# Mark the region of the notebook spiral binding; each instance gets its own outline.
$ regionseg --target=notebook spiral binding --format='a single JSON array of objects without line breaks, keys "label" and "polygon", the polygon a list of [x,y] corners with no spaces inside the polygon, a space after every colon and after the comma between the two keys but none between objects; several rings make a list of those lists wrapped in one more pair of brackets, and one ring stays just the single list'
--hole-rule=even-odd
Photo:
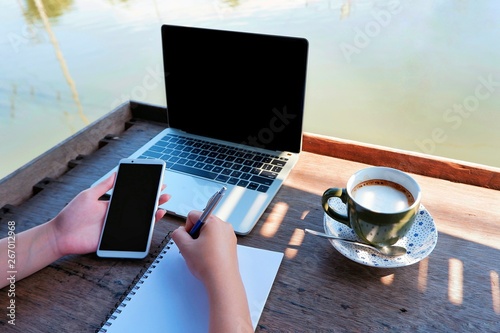
[{"label": "notebook spiral binding", "polygon": [[150,260],[147,261],[144,266],[130,284],[130,285],[115,304],[113,308],[108,313],[105,320],[101,323],[100,328],[96,329],[95,333],[106,333],[107,331],[106,327],[112,326],[113,322],[122,311],[120,308],[124,308],[131,299],[131,296],[135,295],[137,291],[152,272],[152,271],[163,257],[164,254],[170,249],[171,239],[171,232],[169,232],[154,252],[154,253],[149,256]]}]

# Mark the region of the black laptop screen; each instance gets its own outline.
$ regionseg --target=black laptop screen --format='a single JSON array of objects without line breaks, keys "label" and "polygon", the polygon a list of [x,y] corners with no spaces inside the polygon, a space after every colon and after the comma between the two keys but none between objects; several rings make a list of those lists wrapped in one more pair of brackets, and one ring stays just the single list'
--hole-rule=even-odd
[{"label": "black laptop screen", "polygon": [[302,38],[277,36],[165,25],[162,28],[163,59],[164,65],[169,126],[190,133],[277,151],[300,152],[301,145],[308,47],[308,41]]}]

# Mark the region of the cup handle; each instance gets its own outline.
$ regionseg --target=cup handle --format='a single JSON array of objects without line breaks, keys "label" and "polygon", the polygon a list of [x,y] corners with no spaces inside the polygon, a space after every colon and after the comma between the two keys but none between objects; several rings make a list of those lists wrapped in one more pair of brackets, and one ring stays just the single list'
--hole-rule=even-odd
[{"label": "cup handle", "polygon": [[346,215],[338,212],[331,207],[328,203],[329,199],[333,197],[337,197],[341,199],[343,203],[347,203],[347,192],[345,188],[329,188],[323,193],[321,201],[322,201],[322,205],[324,212],[328,214],[332,218],[344,224],[349,227],[350,227],[349,217]]}]

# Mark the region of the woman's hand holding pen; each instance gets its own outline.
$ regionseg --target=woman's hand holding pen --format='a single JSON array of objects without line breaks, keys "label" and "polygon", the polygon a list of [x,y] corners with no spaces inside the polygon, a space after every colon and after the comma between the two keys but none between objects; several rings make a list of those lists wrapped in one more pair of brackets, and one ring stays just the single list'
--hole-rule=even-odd
[{"label": "woman's hand holding pen", "polygon": [[186,261],[189,268],[194,275],[205,284],[209,283],[219,275],[223,276],[235,271],[238,272],[236,248],[236,238],[232,225],[224,221],[213,215],[209,216],[197,239],[193,239],[188,232],[195,224],[199,220],[202,213],[197,211],[193,211],[188,214],[185,226],[182,226],[173,232],[172,237],[179,248]]},{"label": "woman's hand holding pen", "polygon": [[172,237],[184,257],[191,272],[205,285],[208,295],[210,310],[210,332],[253,332],[245,289],[239,271],[237,253],[237,239],[231,224],[223,221],[214,215],[210,215],[202,228],[198,238],[194,238],[188,233],[200,218],[202,213],[198,211],[193,211],[188,214],[186,225],[180,227],[173,232]]}]

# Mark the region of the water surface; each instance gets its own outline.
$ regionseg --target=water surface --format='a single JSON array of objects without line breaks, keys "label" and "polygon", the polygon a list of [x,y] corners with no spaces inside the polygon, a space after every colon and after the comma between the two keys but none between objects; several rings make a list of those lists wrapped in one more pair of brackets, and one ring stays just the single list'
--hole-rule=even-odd
[{"label": "water surface", "polygon": [[500,167],[500,66],[499,20],[500,2],[492,0],[475,1],[461,0],[415,1],[377,0],[300,1],[294,0],[257,1],[191,0],[187,1],[101,0],[19,0],[3,3],[0,15],[0,74],[0,178],[16,169],[129,99],[166,106],[162,72],[160,26],[165,23],[305,37],[309,40],[310,50],[304,131]]}]

